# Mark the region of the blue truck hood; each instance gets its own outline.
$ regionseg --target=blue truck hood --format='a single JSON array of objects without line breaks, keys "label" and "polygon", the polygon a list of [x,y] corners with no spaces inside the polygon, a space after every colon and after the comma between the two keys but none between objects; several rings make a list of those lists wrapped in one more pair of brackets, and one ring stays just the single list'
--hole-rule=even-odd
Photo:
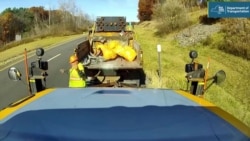
[{"label": "blue truck hood", "polygon": [[202,99],[180,91],[161,89],[121,88],[90,88],[80,89],[60,88],[58,89],[50,89],[43,92],[18,105],[0,111],[0,141],[12,141],[16,140],[21,141],[31,140],[42,141],[78,141],[82,140],[93,141],[103,140],[112,141],[121,140],[130,141],[154,141],[158,140],[185,141],[250,141],[250,129],[222,110],[211,104],[202,104],[207,102]]}]

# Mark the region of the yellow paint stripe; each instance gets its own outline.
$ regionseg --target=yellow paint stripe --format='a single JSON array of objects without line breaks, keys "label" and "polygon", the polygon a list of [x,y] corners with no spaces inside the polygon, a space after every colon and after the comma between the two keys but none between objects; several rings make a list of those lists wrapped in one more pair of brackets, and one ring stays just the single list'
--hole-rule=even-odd
[{"label": "yellow paint stripe", "polygon": [[214,113],[223,119],[228,122],[235,127],[244,134],[249,137],[250,137],[250,128],[246,126],[246,125],[236,118],[220,108],[213,104],[203,99],[193,95],[181,90],[177,90],[176,92],[181,95],[197,103]]},{"label": "yellow paint stripe", "polygon": [[[34,96],[29,98],[30,99],[25,100],[25,98],[16,102],[17,103],[23,100],[24,100],[24,102],[12,107],[9,107],[0,111],[0,120],[2,120],[19,109],[32,102],[49,93],[53,91],[55,89],[47,89],[38,93]],[[14,102],[13,106],[15,104]],[[28,98],[27,96],[26,98]]]}]

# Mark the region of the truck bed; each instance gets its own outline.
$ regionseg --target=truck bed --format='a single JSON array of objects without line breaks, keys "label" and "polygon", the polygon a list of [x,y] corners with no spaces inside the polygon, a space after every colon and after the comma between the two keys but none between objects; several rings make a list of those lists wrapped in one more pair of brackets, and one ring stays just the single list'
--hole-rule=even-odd
[{"label": "truck bed", "polygon": [[[116,59],[112,60],[103,61],[103,60],[102,56],[91,57],[90,62],[89,64],[85,66],[86,68],[91,69],[112,69],[116,70],[121,69],[141,69],[142,67],[142,59],[140,45],[136,42],[134,42],[134,49],[136,50],[137,56],[134,61],[128,61],[123,58],[118,56]],[[88,40],[85,41],[79,44],[76,52],[79,59],[82,60],[83,60],[87,57],[89,57],[91,51],[91,47]]]},{"label": "truck bed", "polygon": [[100,61],[97,59],[91,59],[91,63],[87,66],[86,67],[86,68],[91,69],[116,69],[114,70],[121,69],[141,69],[142,67],[140,63],[139,57],[137,57],[134,61],[130,62],[129,62],[123,58],[121,57],[117,57],[116,59],[112,60],[104,61]]}]

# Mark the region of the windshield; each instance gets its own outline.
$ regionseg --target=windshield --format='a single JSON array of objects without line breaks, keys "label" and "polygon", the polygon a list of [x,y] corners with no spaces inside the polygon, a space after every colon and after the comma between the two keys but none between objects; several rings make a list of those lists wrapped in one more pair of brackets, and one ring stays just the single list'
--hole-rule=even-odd
[{"label": "windshield", "polygon": [[[132,94],[137,98],[137,93],[128,91],[115,91],[120,88],[138,90],[146,90],[155,95],[159,90],[174,91],[179,95],[179,90],[212,103],[230,114],[248,128],[250,124],[249,88],[250,50],[249,46],[250,42],[250,19],[250,0],[227,0],[221,1],[191,0],[187,1],[165,0],[129,0],[117,1],[113,0],[59,1],[55,0],[33,1],[23,0],[25,1],[0,1],[0,80],[1,84],[0,97],[0,112],[24,102],[49,89],[62,89],[70,93],[74,93],[69,90],[82,89],[86,94],[88,88],[100,89],[110,88],[112,89],[103,93],[128,95]],[[53,104],[42,112],[58,112]],[[196,109],[191,105],[186,105],[188,109]],[[143,106],[160,106],[152,103]],[[170,110],[176,106],[170,103]],[[115,104],[114,107],[127,105]],[[3,118],[12,114],[4,114]],[[163,96],[168,103],[168,97]],[[161,101],[157,97],[155,101]],[[178,103],[179,106],[186,103]],[[102,95],[100,93],[92,95]],[[63,107],[68,107],[58,104]]]}]

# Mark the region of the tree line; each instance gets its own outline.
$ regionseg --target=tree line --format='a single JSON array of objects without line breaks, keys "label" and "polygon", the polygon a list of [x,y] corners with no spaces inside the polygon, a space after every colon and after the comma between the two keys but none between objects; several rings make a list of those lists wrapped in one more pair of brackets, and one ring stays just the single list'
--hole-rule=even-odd
[{"label": "tree line", "polygon": [[17,8],[8,8],[3,11],[0,15],[0,47],[10,42],[15,40],[16,35],[20,35],[24,38],[31,38],[40,36],[59,35],[66,35],[76,33],[82,33],[83,31],[87,31],[92,22],[89,16],[83,13],[80,9],[76,7],[75,3],[71,1],[65,2],[60,3],[59,9],[55,10],[49,9],[47,10],[43,7]]},{"label": "tree line", "polygon": [[[4,45],[15,40],[16,35],[20,35],[24,38],[30,38],[42,36],[55,35],[67,35],[77,33],[81,33],[88,30],[89,26],[91,26],[93,22],[88,15],[83,13],[80,8],[78,8],[73,0],[69,0],[67,1],[59,2],[59,8],[55,10],[49,9],[46,10],[44,7],[17,8],[8,8],[3,11],[0,15],[0,48]],[[199,6],[200,8],[206,7],[207,0],[176,0],[176,5],[169,5],[171,2],[171,0],[139,0],[138,7],[138,11],[137,16],[140,22],[146,21],[155,20],[161,21],[159,27],[160,31],[164,32],[167,30],[172,31],[168,29],[161,29],[166,27],[166,22],[162,22],[162,20],[169,21],[167,24],[172,26],[172,28],[179,28],[175,21],[169,19],[173,18],[173,15],[180,15],[181,17],[179,21],[186,21],[182,19],[185,12],[184,10],[177,11],[174,7],[188,9]],[[209,0],[212,1],[237,1],[235,0]],[[180,26],[187,25],[182,23],[181,23]]]}]

